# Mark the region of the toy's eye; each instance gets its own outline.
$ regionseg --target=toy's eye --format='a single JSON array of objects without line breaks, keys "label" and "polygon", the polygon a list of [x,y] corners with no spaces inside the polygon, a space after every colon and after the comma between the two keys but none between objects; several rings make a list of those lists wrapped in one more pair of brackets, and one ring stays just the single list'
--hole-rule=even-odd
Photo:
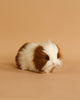
[{"label": "toy's eye", "polygon": [[45,59],[48,60],[49,60],[49,56],[46,56]]}]

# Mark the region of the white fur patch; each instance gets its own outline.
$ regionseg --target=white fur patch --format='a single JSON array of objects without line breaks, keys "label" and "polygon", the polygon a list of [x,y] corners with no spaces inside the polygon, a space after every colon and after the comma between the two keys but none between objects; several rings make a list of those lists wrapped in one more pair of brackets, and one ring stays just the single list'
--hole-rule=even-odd
[{"label": "white fur patch", "polygon": [[19,53],[20,57],[19,55],[19,62],[21,66],[21,69],[26,70],[37,71],[33,63],[33,60],[34,50],[38,45],[39,44],[31,43],[27,45],[26,44],[25,48],[22,49]]}]

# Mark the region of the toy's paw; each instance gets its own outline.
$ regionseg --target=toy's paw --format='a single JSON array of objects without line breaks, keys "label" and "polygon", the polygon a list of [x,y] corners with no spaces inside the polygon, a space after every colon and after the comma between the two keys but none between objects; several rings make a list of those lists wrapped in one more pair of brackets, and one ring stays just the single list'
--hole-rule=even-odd
[{"label": "toy's paw", "polygon": [[56,67],[53,67],[50,72],[53,73],[55,68]]}]

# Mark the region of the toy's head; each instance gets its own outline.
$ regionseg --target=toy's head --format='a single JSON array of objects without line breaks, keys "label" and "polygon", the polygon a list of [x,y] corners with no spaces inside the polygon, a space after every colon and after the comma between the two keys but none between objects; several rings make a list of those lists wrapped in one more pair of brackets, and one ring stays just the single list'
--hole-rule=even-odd
[{"label": "toy's head", "polygon": [[40,43],[39,46],[38,46],[35,48],[33,61],[37,69],[40,71],[50,72],[53,68],[55,68],[59,65],[61,65],[61,57],[60,48],[55,44],[50,41],[46,43]]}]

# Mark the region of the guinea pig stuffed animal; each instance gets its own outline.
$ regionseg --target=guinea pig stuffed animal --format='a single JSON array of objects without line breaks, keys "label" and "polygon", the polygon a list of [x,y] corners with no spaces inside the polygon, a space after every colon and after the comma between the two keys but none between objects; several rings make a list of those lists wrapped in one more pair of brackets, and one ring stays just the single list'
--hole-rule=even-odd
[{"label": "guinea pig stuffed animal", "polygon": [[55,44],[50,41],[49,41],[45,43],[25,43],[19,50],[16,56],[16,62],[19,69],[32,71],[41,73],[44,72],[48,73],[51,72],[56,68],[57,68],[58,65],[61,65],[61,56],[59,47]]}]

